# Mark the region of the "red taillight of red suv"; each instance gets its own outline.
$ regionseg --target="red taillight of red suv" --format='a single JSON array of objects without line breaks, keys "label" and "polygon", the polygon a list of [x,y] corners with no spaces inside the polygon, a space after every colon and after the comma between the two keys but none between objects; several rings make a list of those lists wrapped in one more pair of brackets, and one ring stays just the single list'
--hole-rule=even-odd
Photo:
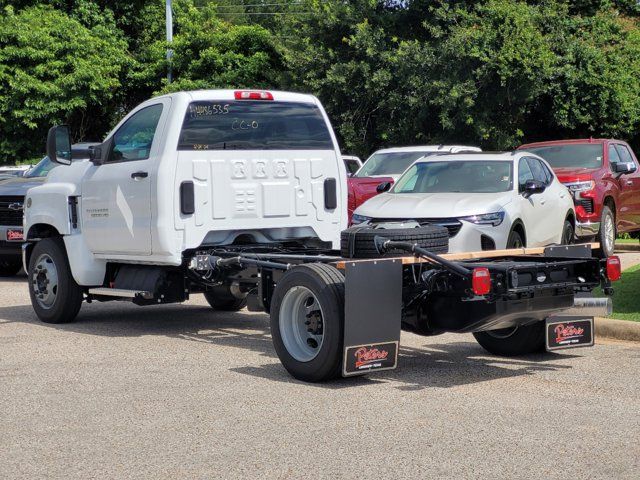
[{"label": "red taillight of red suv", "polygon": [[607,258],[606,265],[606,272],[608,279],[612,281],[616,281],[620,279],[621,275],[621,263],[619,257],[615,256],[611,256]]}]

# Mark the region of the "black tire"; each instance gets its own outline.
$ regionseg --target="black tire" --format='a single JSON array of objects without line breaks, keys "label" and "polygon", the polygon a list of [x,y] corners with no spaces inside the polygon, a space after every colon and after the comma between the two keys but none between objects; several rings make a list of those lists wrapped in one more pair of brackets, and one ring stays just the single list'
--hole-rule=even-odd
[{"label": "black tire", "polygon": [[8,277],[15,276],[19,272],[22,267],[21,258],[11,258],[13,257],[1,258],[0,256],[0,277]]},{"label": "black tire", "polygon": [[[72,276],[64,244],[61,238],[46,238],[38,242],[33,249],[29,264],[28,276],[29,290],[32,305],[36,314],[43,322],[56,324],[72,322],[76,318],[81,306],[83,298],[82,288],[75,282]],[[55,290],[55,298],[50,306],[45,306],[39,302],[36,288],[40,288],[37,280],[39,274],[37,268],[43,264],[54,265],[57,275],[57,286]],[[40,262],[46,255],[50,261]]]},{"label": "black tire", "polygon": [[[317,382],[326,381],[337,377],[341,374],[343,342],[344,308],[344,277],[342,273],[332,266],[324,264],[305,264],[293,268],[286,272],[277,284],[272,298],[270,319],[271,331],[274,347],[281,362],[287,371],[297,379],[309,382]],[[323,340],[315,357],[308,361],[300,361],[293,357],[285,345],[280,325],[282,304],[286,294],[291,290],[300,286],[305,287],[313,293],[319,303],[322,315],[323,335]]]},{"label": "black tire", "polygon": [[[614,251],[616,232],[615,217],[611,209],[605,205],[602,210],[600,229],[598,236],[598,240],[600,244],[603,255],[606,257],[613,255]],[[606,226],[609,221],[611,222],[612,234],[611,233]]]},{"label": "black tire", "polygon": [[575,243],[575,239],[574,230],[573,226],[569,220],[565,220],[562,234],[561,243],[563,245],[570,245]]},{"label": "black tire", "polygon": [[446,227],[435,225],[426,225],[418,228],[388,229],[355,226],[341,232],[341,255],[346,258],[376,258],[406,255],[405,251],[392,249],[383,254],[379,254],[373,239],[378,236],[391,240],[413,243],[433,253],[443,254],[448,252],[449,244],[449,233]]},{"label": "black tire", "polygon": [[513,356],[524,355],[541,351],[545,348],[545,321],[540,321],[526,326],[520,326],[514,329],[502,329],[472,333],[478,342],[484,349],[493,354],[504,356]]},{"label": "black tire", "polygon": [[508,236],[507,245],[506,249],[521,248],[522,248],[526,246],[522,237],[518,231],[512,230]]},{"label": "black tire", "polygon": [[229,287],[215,287],[215,288],[204,293],[204,297],[213,309],[221,311],[238,311],[242,309],[246,306],[247,302],[246,296],[243,298],[238,298],[232,294]]}]

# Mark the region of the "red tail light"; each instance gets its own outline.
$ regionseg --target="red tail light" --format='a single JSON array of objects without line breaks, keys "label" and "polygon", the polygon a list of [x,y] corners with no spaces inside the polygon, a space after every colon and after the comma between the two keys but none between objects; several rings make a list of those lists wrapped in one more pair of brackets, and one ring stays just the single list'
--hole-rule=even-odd
[{"label": "red tail light", "polygon": [[480,296],[488,294],[491,290],[491,278],[489,270],[483,267],[481,268],[475,268],[472,273],[472,289],[475,295]]},{"label": "red tail light", "polygon": [[607,277],[612,281],[616,281],[620,279],[621,275],[621,265],[619,257],[615,256],[611,256],[607,258],[606,265],[606,269]]},{"label": "red tail light", "polygon": [[273,96],[270,92],[264,91],[252,91],[242,90],[240,91],[235,91],[234,94],[236,100],[274,100]]}]

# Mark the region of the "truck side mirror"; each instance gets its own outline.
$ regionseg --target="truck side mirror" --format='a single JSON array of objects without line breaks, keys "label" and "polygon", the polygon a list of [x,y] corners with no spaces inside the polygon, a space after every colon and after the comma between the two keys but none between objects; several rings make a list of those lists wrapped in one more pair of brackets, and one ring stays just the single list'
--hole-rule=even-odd
[{"label": "truck side mirror", "polygon": [[71,137],[69,127],[66,125],[58,125],[50,128],[47,138],[46,150],[48,158],[53,162],[65,165],[70,165],[72,160]]},{"label": "truck side mirror", "polygon": [[524,191],[523,193],[525,198],[529,198],[530,196],[544,192],[546,188],[545,184],[539,181],[535,180],[527,180],[525,184]]},{"label": "truck side mirror", "polygon": [[376,191],[379,193],[381,193],[389,191],[391,187],[391,182],[384,182],[382,183],[381,183],[377,186]]},{"label": "truck side mirror", "polygon": [[614,164],[614,169],[615,173],[624,174],[630,174],[636,172],[637,168],[637,166],[632,162],[619,162]]}]

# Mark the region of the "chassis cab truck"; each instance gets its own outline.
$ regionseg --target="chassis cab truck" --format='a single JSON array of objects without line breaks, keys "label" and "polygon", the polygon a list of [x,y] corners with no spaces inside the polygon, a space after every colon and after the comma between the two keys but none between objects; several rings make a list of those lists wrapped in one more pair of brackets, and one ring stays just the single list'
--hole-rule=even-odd
[{"label": "chassis cab truck", "polygon": [[[448,239],[447,230],[437,226],[394,225],[346,230],[346,170],[326,113],[315,96],[283,92],[218,90],[175,93],[154,98],[133,109],[89,155],[90,159],[71,162],[70,134],[65,125],[51,128],[46,146],[49,158],[67,167],[54,169],[44,184],[28,191],[25,206],[23,257],[33,309],[41,321],[55,323],[74,321],[84,301],[128,300],[142,306],[185,301],[194,293],[202,293],[214,310],[237,310],[245,307],[270,313],[274,347],[285,368],[297,379],[318,381],[396,367],[401,327],[427,336],[447,332],[473,332],[483,347],[496,354],[520,354],[542,349],[593,344],[592,317],[585,316],[608,306],[608,300],[574,299],[575,292],[587,292],[600,284],[611,295],[610,281],[619,276],[619,260],[593,258],[590,246],[485,253],[485,257],[445,258]],[[571,312],[574,316],[554,317],[558,312]]]}]

